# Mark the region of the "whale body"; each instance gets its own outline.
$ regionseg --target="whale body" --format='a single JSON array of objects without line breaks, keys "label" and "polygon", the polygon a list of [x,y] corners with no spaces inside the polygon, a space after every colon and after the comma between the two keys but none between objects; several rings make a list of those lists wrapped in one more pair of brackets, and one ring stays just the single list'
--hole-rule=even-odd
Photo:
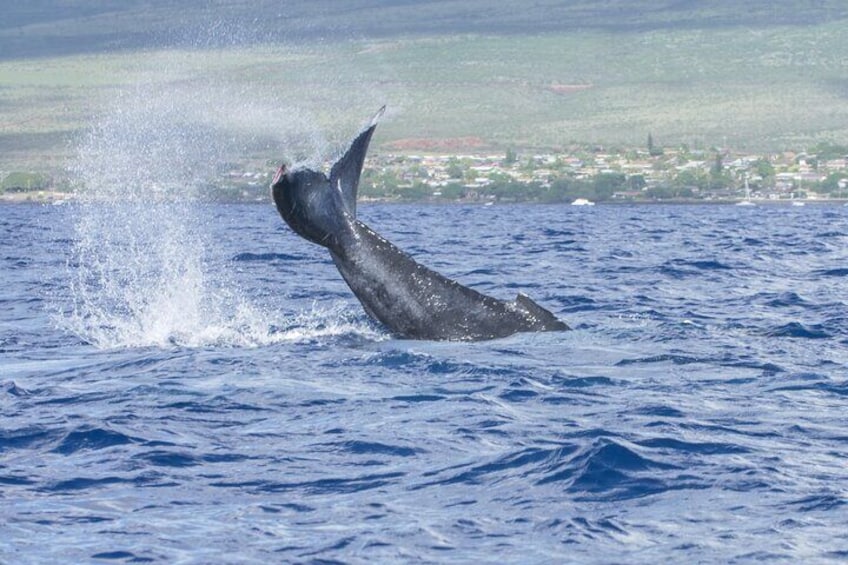
[{"label": "whale body", "polygon": [[505,337],[520,332],[569,330],[568,326],[522,293],[514,301],[504,301],[485,295],[448,278],[422,265],[356,218],[356,202],[359,180],[368,146],[384,106],[358,135],[344,154],[332,167],[329,175],[306,168],[289,171],[283,164],[272,181],[271,188],[274,202],[284,221],[300,236],[327,249],[338,270],[369,316],[383,324],[397,336],[411,339],[473,341]]}]

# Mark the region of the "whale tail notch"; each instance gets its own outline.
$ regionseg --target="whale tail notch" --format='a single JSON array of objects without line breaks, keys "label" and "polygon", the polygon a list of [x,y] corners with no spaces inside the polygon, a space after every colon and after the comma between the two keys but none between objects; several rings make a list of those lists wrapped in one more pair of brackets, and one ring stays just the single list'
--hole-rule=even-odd
[{"label": "whale tail notch", "polygon": [[370,140],[380,118],[387,108],[383,105],[373,117],[366,128],[356,137],[342,157],[332,166],[329,179],[332,187],[340,192],[345,207],[352,218],[356,218],[356,203],[359,180]]}]

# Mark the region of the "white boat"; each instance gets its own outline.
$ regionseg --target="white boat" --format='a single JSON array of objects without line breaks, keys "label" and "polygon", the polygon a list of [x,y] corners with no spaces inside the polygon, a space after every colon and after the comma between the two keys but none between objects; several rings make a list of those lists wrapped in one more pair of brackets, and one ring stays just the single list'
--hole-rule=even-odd
[{"label": "white boat", "polygon": [[746,175],[745,180],[745,199],[736,203],[737,206],[753,206],[757,205],[750,199],[750,191],[748,182],[748,178]]},{"label": "white boat", "polygon": [[571,204],[571,205],[576,206],[593,206],[596,204],[595,203],[587,199],[583,198],[576,198]]},{"label": "white boat", "polygon": [[791,205],[796,207],[805,206],[805,202],[796,200],[794,201],[793,201]]}]

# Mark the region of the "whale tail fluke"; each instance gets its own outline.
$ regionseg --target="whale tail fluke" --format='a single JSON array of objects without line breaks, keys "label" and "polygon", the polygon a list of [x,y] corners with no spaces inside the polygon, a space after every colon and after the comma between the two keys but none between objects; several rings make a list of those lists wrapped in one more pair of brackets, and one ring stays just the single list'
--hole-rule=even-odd
[{"label": "whale tail fluke", "polygon": [[369,128],[376,126],[378,122],[386,111],[386,105],[384,105],[374,115],[369,123]]},{"label": "whale tail fluke", "polygon": [[303,168],[290,171],[281,165],[272,182],[273,199],[282,218],[298,235],[329,250],[333,261],[369,316],[381,322],[398,335],[418,339],[455,340],[476,340],[503,337],[518,332],[569,330],[568,326],[524,294],[519,294],[513,302],[507,302],[483,295],[422,266],[411,257],[383,239],[364,224],[355,220],[357,191],[368,147],[378,121],[385,111],[383,106],[357,135],[343,154],[330,169],[329,176],[322,171]]},{"label": "whale tail fluke", "polygon": [[380,118],[384,113],[386,108],[384,105],[373,117],[366,128],[356,137],[342,157],[332,166],[330,173],[330,182],[333,188],[341,193],[342,200],[348,213],[354,218],[356,217],[356,203],[359,180],[370,140]]},{"label": "whale tail fluke", "polygon": [[517,308],[527,313],[540,324],[540,328],[547,331],[554,330],[566,330],[570,329],[567,324],[558,319],[555,315],[535,302],[525,294],[519,292],[514,303]]}]

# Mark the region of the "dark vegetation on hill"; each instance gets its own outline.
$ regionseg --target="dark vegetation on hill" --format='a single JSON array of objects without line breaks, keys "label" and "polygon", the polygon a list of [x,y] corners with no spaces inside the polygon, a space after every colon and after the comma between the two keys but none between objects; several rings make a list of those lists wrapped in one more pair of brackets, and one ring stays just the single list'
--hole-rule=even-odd
[{"label": "dark vegetation on hill", "polygon": [[[146,1],[142,0],[31,0],[5,3],[0,21],[0,59],[8,59],[111,51],[203,42],[240,43],[317,40],[329,41],[360,37],[386,37],[425,34],[532,34],[592,29],[627,32],[675,28],[767,27],[777,25],[806,25],[848,18],[848,4],[842,0],[801,1],[737,0],[572,0],[532,0],[505,2],[486,0],[262,0],[247,1],[207,0]],[[222,33],[208,34],[217,27]]]}]

